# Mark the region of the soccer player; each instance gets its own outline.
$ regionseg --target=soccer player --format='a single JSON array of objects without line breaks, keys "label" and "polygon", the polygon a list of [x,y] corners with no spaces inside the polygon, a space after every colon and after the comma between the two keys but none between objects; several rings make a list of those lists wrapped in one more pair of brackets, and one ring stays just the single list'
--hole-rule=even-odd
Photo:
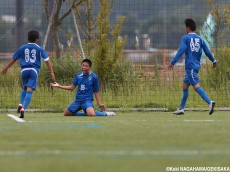
[{"label": "soccer player", "polygon": [[41,60],[42,58],[45,62],[51,74],[52,78],[54,82],[56,81],[52,66],[48,56],[43,48],[42,48],[38,45],[36,43],[39,39],[39,32],[36,30],[30,30],[28,33],[28,43],[22,46],[17,50],[13,56],[13,57],[6,66],[2,70],[2,74],[6,74],[8,69],[14,64],[16,60],[20,59],[21,73],[22,82],[23,88],[20,95],[20,99],[19,104],[17,110],[18,113],[20,113],[20,118],[24,118],[24,112],[28,106],[31,101],[33,92],[36,88],[38,79],[39,71],[41,64]]},{"label": "soccer player", "polygon": [[186,30],[187,34],[183,36],[180,45],[179,49],[177,53],[171,62],[168,67],[169,70],[172,70],[175,63],[179,61],[183,54],[185,53],[185,67],[186,75],[185,75],[182,88],[183,88],[183,95],[181,101],[181,103],[177,111],[173,112],[173,114],[179,115],[184,114],[184,108],[189,94],[188,89],[190,85],[191,84],[196,92],[197,92],[206,103],[209,104],[209,115],[211,115],[214,111],[215,102],[210,99],[207,95],[205,91],[200,87],[200,80],[198,76],[198,73],[200,69],[200,61],[202,53],[202,49],[203,49],[206,55],[213,64],[213,68],[217,66],[217,62],[207,47],[207,46],[200,36],[195,33],[196,27],[196,22],[192,19],[186,19],[185,22]]},{"label": "soccer player", "polygon": [[[73,91],[77,86],[78,88],[76,94],[75,100],[70,104],[64,112],[64,116],[86,116],[84,115],[91,116],[110,116],[117,115],[113,112],[105,112],[106,108],[105,107],[101,102],[99,95],[99,84],[97,75],[91,71],[92,62],[88,59],[84,59],[81,64],[82,71],[77,73],[71,85],[67,86],[63,86],[57,83],[51,83],[50,85],[53,87],[57,87],[62,89],[67,90]],[[94,111],[93,100],[93,94],[94,94],[98,105],[103,111],[103,112],[95,110]],[[82,110],[85,112],[80,112],[80,110]]]}]

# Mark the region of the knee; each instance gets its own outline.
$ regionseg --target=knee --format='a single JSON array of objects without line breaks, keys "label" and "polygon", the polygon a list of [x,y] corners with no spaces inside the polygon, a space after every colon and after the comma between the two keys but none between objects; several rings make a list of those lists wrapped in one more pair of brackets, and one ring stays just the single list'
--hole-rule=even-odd
[{"label": "knee", "polygon": [[64,116],[73,116],[73,115],[70,111],[66,110],[64,112]]},{"label": "knee", "polygon": [[193,86],[194,91],[195,90],[200,86],[195,86],[197,85]]},{"label": "knee", "polygon": [[89,110],[90,111],[86,111],[86,115],[89,116],[96,116],[95,111],[94,113],[94,109],[93,111]]},{"label": "knee", "polygon": [[86,111],[87,116],[96,116],[94,109],[91,107],[89,108],[87,108]]},{"label": "knee", "polygon": [[96,114],[94,113],[87,113],[87,116],[96,116]]},{"label": "knee", "polygon": [[199,82],[197,85],[196,83],[193,87],[194,91],[195,90],[199,87],[200,87]]},{"label": "knee", "polygon": [[189,88],[189,85],[185,84],[183,84],[182,87],[183,90],[185,90]]}]

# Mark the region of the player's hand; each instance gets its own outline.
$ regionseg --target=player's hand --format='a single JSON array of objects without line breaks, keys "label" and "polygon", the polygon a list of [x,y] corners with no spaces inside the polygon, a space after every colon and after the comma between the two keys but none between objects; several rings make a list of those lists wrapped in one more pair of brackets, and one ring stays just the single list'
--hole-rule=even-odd
[{"label": "player's hand", "polygon": [[101,104],[100,106],[99,104],[99,108],[103,111],[106,111],[106,109],[105,105]]},{"label": "player's hand", "polygon": [[50,86],[53,87],[61,87],[59,86],[61,85],[56,82],[52,83],[50,83]]},{"label": "player's hand", "polygon": [[2,68],[2,74],[6,74],[8,69],[6,68]]},{"label": "player's hand", "polygon": [[217,60],[214,64],[213,62],[213,67],[211,68],[216,68],[218,62]]},{"label": "player's hand", "polygon": [[169,71],[173,70],[173,65],[170,63],[167,68],[168,68]]}]

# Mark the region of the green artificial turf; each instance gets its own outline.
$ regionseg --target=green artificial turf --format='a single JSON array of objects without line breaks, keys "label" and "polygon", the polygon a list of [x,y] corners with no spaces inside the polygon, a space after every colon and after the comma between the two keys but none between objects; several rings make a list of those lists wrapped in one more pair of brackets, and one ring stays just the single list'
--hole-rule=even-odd
[{"label": "green artificial turf", "polygon": [[148,172],[165,172],[167,167],[225,167],[229,166],[230,152],[230,139],[229,135],[230,125],[229,112],[216,112],[209,117],[208,112],[186,112],[186,114],[181,116],[175,116],[168,112],[130,112],[126,113],[119,113],[113,117],[65,117],[60,113],[25,113],[25,122],[20,123],[7,116],[8,112],[0,114],[0,172],[67,172],[72,171],[85,172]]}]

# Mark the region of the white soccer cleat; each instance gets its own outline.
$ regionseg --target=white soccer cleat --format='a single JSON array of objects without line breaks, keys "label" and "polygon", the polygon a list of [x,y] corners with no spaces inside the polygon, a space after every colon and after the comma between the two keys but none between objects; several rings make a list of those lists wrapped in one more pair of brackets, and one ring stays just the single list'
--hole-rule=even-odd
[{"label": "white soccer cleat", "polygon": [[179,110],[178,108],[177,111],[173,112],[173,114],[178,115],[183,115],[184,113],[184,109]]},{"label": "white soccer cleat", "polygon": [[112,112],[105,112],[107,116],[116,116],[116,113]]}]

